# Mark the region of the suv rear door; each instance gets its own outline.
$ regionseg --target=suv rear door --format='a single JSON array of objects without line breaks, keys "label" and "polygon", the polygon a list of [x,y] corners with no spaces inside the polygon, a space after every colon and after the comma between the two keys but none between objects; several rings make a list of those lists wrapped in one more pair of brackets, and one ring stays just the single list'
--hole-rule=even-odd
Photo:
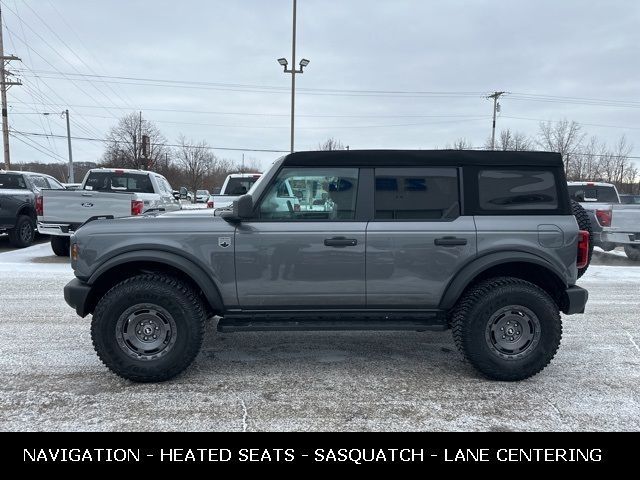
[{"label": "suv rear door", "polygon": [[366,275],[367,281],[367,305],[371,308],[393,307],[400,308],[437,308],[448,284],[461,267],[476,255],[476,229],[473,217],[461,215],[459,169],[455,167],[421,167],[399,168],[375,168],[375,188],[374,192],[375,218],[367,227]]},{"label": "suv rear door", "polygon": [[[240,307],[244,309],[291,309],[361,307],[365,304],[365,240],[366,222],[356,210],[359,180],[359,168],[327,167],[284,167],[259,199],[256,199],[256,219],[241,222],[235,232],[235,249],[237,292]],[[295,189],[298,202],[278,197],[290,191],[281,187],[287,183]]]}]

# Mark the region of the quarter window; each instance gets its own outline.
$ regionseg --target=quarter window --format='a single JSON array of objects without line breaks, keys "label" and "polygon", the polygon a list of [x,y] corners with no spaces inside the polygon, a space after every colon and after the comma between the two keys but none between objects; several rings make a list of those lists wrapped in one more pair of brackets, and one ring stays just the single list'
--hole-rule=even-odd
[{"label": "quarter window", "polygon": [[355,216],[356,201],[358,181],[358,168],[284,168],[273,182],[261,202],[259,208],[259,214],[261,219],[280,220],[353,220]]},{"label": "quarter window", "polygon": [[375,220],[449,220],[457,218],[460,213],[457,170],[453,168],[384,168],[375,170]]},{"label": "quarter window", "polygon": [[479,205],[482,210],[554,210],[558,208],[557,189],[553,172],[540,170],[496,169],[490,170],[481,170],[478,177],[479,197]]}]

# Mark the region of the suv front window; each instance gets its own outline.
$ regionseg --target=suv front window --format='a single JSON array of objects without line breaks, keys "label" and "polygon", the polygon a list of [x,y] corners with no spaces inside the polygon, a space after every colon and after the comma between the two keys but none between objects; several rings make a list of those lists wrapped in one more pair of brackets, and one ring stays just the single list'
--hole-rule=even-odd
[{"label": "suv front window", "polygon": [[356,197],[358,181],[358,168],[284,168],[280,173],[264,196],[259,208],[260,218],[274,220],[351,220],[355,218]]}]

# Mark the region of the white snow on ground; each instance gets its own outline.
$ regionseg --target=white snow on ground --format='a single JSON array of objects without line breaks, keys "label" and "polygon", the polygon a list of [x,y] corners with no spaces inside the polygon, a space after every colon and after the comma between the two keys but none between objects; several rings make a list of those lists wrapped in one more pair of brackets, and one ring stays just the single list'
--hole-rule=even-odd
[{"label": "white snow on ground", "polygon": [[1,276],[6,278],[5,273],[45,272],[51,274],[59,274],[73,277],[73,272],[69,264],[69,260],[65,258],[56,257],[51,248],[50,243],[42,243],[26,248],[0,253],[0,272],[4,274]]},{"label": "white snow on ground", "polygon": [[626,259],[626,254],[622,248],[617,248],[608,252],[607,252],[603,250],[599,247],[594,247],[594,251],[599,252],[606,255],[611,255],[625,257]]}]

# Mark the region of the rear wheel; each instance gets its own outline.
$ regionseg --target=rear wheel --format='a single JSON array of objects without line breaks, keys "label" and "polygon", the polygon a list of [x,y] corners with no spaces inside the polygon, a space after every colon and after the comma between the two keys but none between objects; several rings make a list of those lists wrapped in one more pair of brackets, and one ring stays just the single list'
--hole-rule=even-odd
[{"label": "rear wheel", "polygon": [[51,247],[56,256],[67,257],[70,255],[70,238],[66,236],[51,236]]},{"label": "rear wheel", "polygon": [[638,245],[625,245],[624,248],[625,253],[630,260],[636,261],[640,261],[640,246]]},{"label": "rear wheel", "polygon": [[538,373],[548,365],[554,356],[560,344],[562,329],[561,320],[557,305],[546,292],[530,282],[510,277],[501,277],[483,281],[467,290],[452,313],[451,321],[454,339],[458,348],[472,365],[487,377],[495,380],[514,381],[528,378]]},{"label": "rear wheel", "polygon": [[144,274],[127,279],[113,287],[99,302],[93,315],[91,330],[93,343],[98,356],[107,367],[121,377],[138,382],[158,382],[173,378],[189,366],[199,352],[203,337],[206,317],[203,305],[197,294],[190,286],[175,278],[161,274]]},{"label": "rear wheel", "polygon": [[8,229],[9,240],[12,246],[19,248],[24,248],[32,245],[35,238],[35,225],[33,220],[30,216],[24,215],[20,215],[17,220],[15,227],[9,231]]},{"label": "rear wheel", "polygon": [[571,199],[572,212],[576,219],[580,230],[583,230],[589,232],[589,240],[588,263],[582,268],[578,269],[578,278],[580,278],[587,270],[591,261],[594,247],[593,242],[593,232],[590,219],[586,210],[577,202]]}]

